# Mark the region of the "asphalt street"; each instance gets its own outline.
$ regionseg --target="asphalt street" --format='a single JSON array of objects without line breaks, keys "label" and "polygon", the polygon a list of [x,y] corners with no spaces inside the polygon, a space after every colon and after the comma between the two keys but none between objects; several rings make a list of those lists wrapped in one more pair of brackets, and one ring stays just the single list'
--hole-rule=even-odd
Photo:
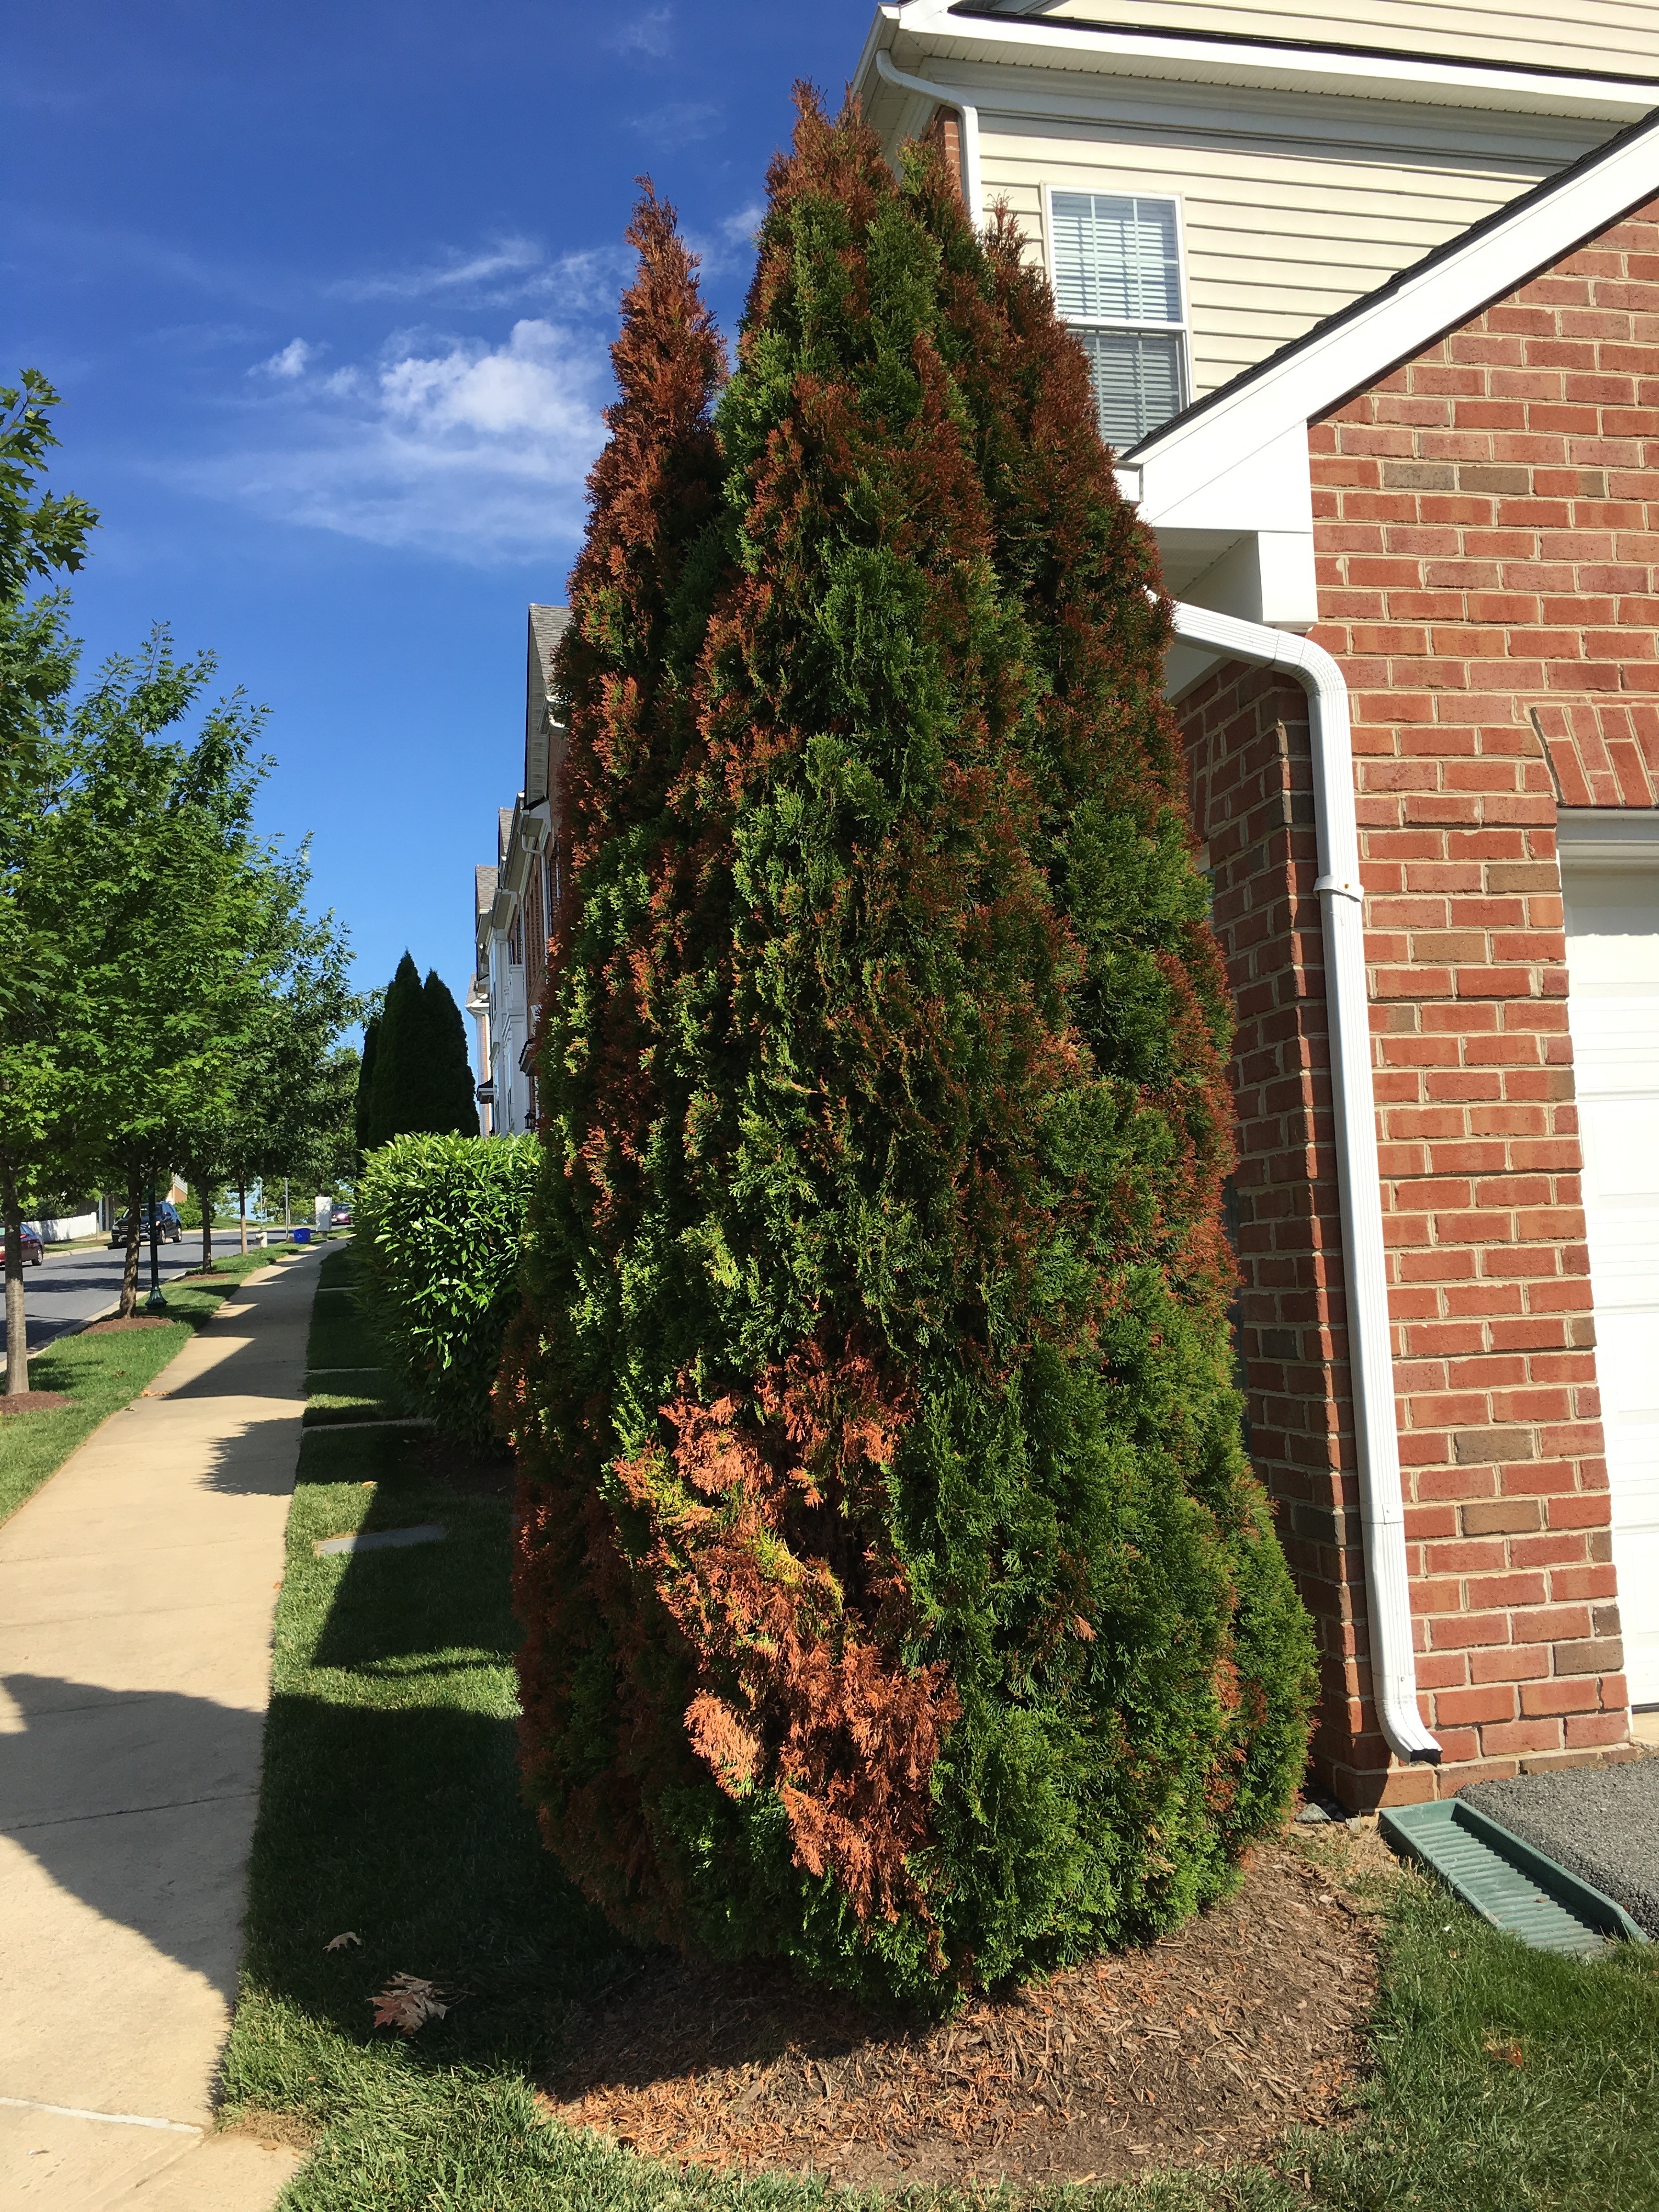
[{"label": "asphalt street", "polygon": [[[112,1305],[119,1297],[124,1255],[104,1245],[95,1249],[58,1252],[49,1246],[42,1266],[24,1267],[27,1345],[31,1355],[54,1339]],[[200,1265],[201,1243],[200,1231],[186,1228],[182,1243],[161,1244],[160,1272],[164,1281]],[[215,1251],[221,1255],[238,1249],[237,1231],[215,1231]],[[149,1249],[140,1250],[140,1300],[149,1293]],[[0,1343],[4,1340],[3,1325],[0,1323]]]}]

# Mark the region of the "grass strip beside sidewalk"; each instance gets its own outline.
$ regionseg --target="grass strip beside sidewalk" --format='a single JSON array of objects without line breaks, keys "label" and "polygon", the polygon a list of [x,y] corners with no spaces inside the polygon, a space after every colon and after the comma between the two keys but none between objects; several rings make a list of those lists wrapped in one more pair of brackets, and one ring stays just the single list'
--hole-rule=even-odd
[{"label": "grass strip beside sidewalk", "polygon": [[141,1395],[249,1273],[269,1263],[275,1255],[261,1251],[216,1259],[210,1279],[175,1278],[162,1288],[168,1316],[166,1326],[101,1334],[82,1331],[59,1337],[30,1358],[30,1381],[34,1389],[60,1393],[72,1400],[68,1407],[0,1416],[0,1521],[3,1521],[36,1491],[102,1421]]}]

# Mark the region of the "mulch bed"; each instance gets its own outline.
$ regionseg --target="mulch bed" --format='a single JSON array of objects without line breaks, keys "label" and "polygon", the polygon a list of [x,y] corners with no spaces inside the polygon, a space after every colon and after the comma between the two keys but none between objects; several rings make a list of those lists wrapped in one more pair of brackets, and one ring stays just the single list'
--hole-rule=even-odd
[{"label": "mulch bed", "polygon": [[14,1394],[0,1394],[0,1415],[55,1410],[70,1406],[75,1401],[69,1395],[51,1391],[30,1390]]},{"label": "mulch bed", "polygon": [[128,1317],[116,1316],[90,1323],[82,1334],[87,1335],[109,1334],[156,1328],[176,1326],[176,1319],[161,1316],[135,1315]]},{"label": "mulch bed", "polygon": [[679,2166],[812,2171],[848,2186],[945,2185],[1004,2179],[1015,2188],[1133,2177],[1139,2172],[1257,2157],[1294,2123],[1316,2127],[1339,2118],[1364,2062],[1362,2031],[1375,1997],[1376,1966],[1368,1913],[1288,1843],[1260,1847],[1238,1893],[1147,1948],[1114,1954],[1001,1998],[976,2000],[940,2026],[894,2028],[848,2002],[802,1990],[775,1969],[717,1970],[656,1957],[571,2021],[572,2063],[542,2084],[538,2101],[548,2115]]}]

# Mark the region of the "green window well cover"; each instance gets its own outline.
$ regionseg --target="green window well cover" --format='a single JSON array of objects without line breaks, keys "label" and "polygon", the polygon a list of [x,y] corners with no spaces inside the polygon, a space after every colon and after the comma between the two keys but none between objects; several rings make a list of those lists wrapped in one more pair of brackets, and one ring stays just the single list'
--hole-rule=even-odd
[{"label": "green window well cover", "polygon": [[1483,1918],[1534,1948],[1570,1955],[1593,1956],[1614,1940],[1648,1941],[1644,1932],[1617,1904],[1476,1808],[1455,1798],[1384,1810],[1378,1823],[1386,1839],[1398,1850],[1432,1869]]}]

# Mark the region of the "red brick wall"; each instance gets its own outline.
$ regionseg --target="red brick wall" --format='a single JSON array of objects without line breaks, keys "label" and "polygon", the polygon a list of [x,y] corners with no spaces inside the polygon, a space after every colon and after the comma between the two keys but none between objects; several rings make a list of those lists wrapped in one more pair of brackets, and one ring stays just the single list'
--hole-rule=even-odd
[{"label": "red brick wall", "polygon": [[1595,1362],[1555,830],[1559,806],[1655,805],[1659,773],[1659,203],[1537,276],[1310,429],[1322,623],[1314,635],[1341,660],[1351,688],[1376,1047],[1376,1084],[1419,1687],[1447,1764],[1392,1773],[1369,1705],[1363,1574],[1358,1547],[1303,699],[1270,677],[1223,668],[1183,700],[1199,836],[1208,840],[1219,929],[1238,996],[1242,1310],[1255,1452],[1321,1634],[1327,1690],[1317,1760],[1351,1802],[1452,1790],[1478,1776],[1615,1754],[1629,1736]]},{"label": "red brick wall", "polygon": [[1316,1769],[1351,1803],[1375,1802],[1389,1753],[1363,1701],[1367,1650],[1354,1437],[1346,1358],[1336,1158],[1334,1143],[1305,696],[1293,681],[1233,665],[1220,670],[1182,701],[1197,831],[1206,842],[1215,926],[1228,961],[1238,1024],[1232,1066],[1238,1116],[1236,1238],[1241,1279],[1237,1333],[1246,1370],[1252,1460],[1275,1502],[1279,1534],[1316,1627],[1322,1674],[1322,1723],[1314,1744]]},{"label": "red brick wall", "polygon": [[1317,637],[1341,659],[1351,685],[1378,1063],[1376,1080],[1421,1686],[1456,1784],[1471,1773],[1565,1759],[1623,1743],[1628,1733],[1595,1371],[1554,830],[1559,804],[1651,805],[1659,769],[1659,221],[1650,207],[1539,276],[1310,429],[1322,615]]}]

